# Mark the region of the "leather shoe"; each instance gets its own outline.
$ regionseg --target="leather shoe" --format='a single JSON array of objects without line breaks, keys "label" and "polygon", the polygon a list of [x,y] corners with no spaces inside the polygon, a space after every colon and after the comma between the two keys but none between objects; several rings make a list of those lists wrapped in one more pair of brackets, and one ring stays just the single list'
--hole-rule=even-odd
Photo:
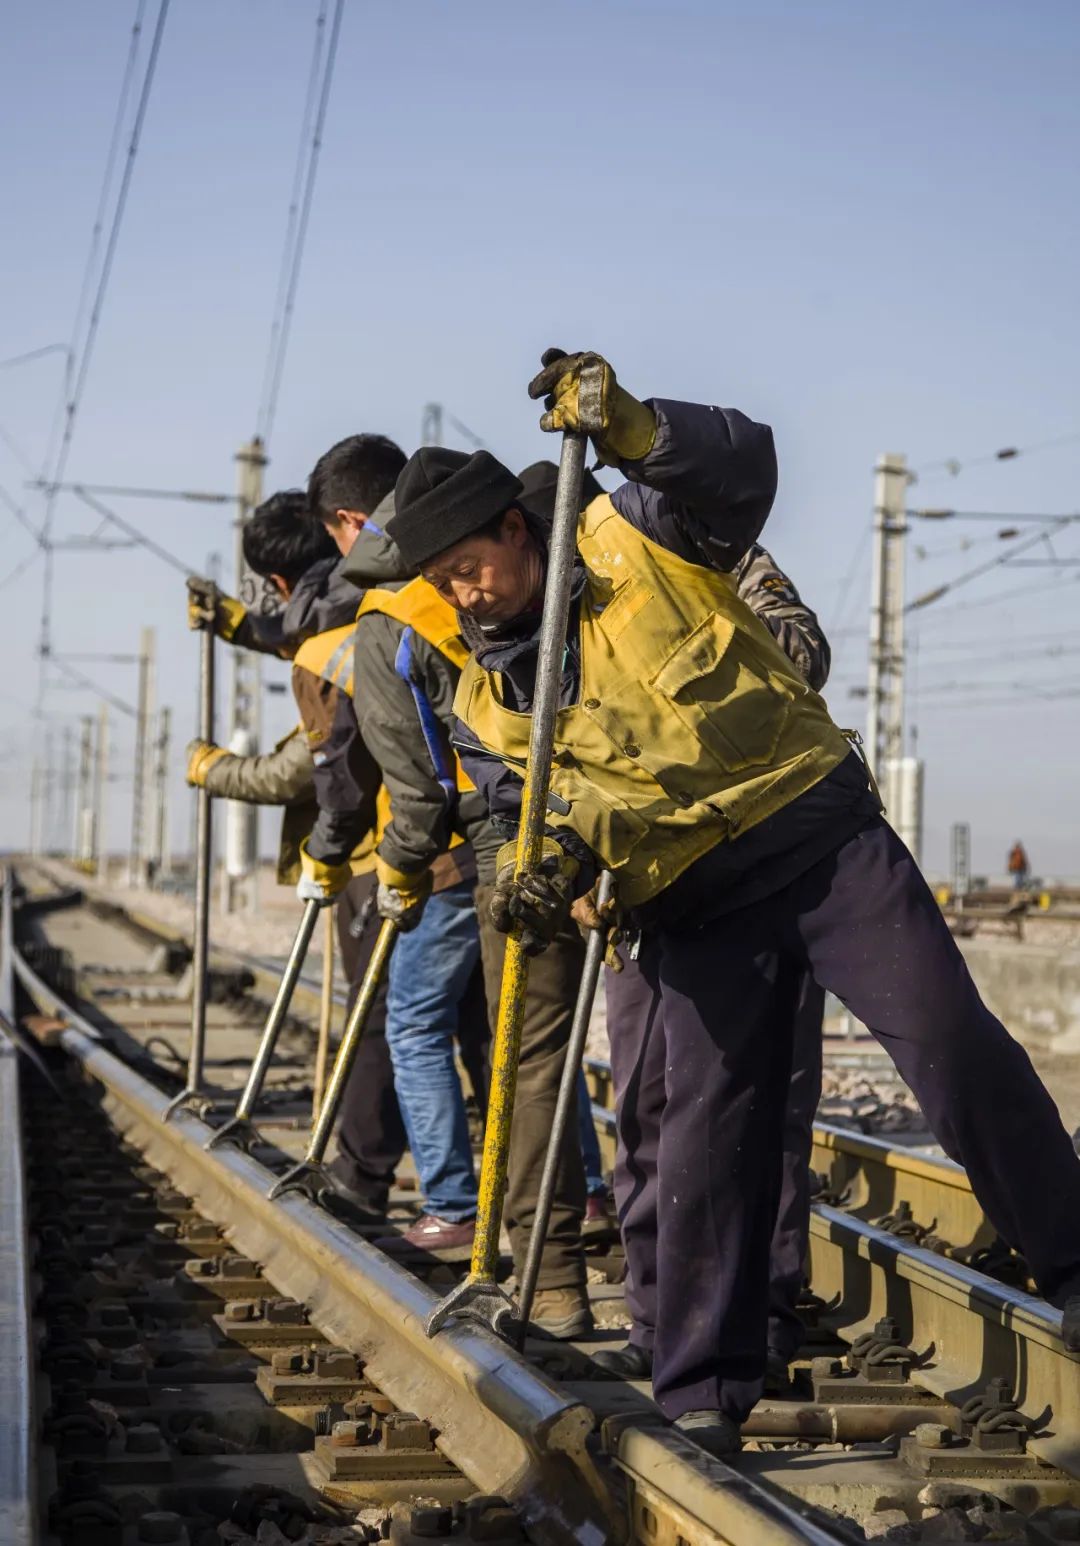
[{"label": "leather shoe", "polygon": [[675,1427],[714,1458],[725,1459],[739,1452],[742,1444],[740,1430],[734,1420],[717,1410],[696,1410],[685,1413],[675,1420]]},{"label": "leather shoe", "polygon": [[600,1350],[591,1355],[593,1362],[606,1378],[629,1380],[646,1380],[652,1378],[653,1356],[651,1350],[629,1342],[622,1348]]}]

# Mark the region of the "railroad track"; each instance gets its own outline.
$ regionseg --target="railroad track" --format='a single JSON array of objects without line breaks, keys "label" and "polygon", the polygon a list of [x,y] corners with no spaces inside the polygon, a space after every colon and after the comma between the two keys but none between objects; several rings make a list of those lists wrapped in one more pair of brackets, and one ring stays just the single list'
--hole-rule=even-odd
[{"label": "railroad track", "polygon": [[[70,914],[22,911],[16,940],[6,885],[0,1006],[9,1022],[55,1015],[54,1093],[0,1050],[4,1294],[0,1303],[0,1541],[128,1541],[429,1540],[641,1541],[645,1546],[879,1539],[1080,1540],[1080,1361],[1062,1350],[1059,1313],[972,1263],[1023,1281],[1023,1265],[998,1252],[960,1170],[846,1131],[818,1128],[813,1163],[822,1184],[812,1223],[808,1333],[793,1400],[762,1402],[747,1426],[748,1448],[732,1467],[710,1460],[660,1420],[643,1389],[593,1380],[587,1345],[527,1343],[523,1357],[477,1327],[454,1325],[430,1341],[421,1329],[437,1289],[390,1262],[342,1221],[300,1197],[266,1200],[291,1122],[283,1105],[270,1143],[255,1156],[203,1147],[213,1128],[188,1111],[162,1122],[176,1080],[139,1050],[157,1035],[177,1036],[176,997],[139,997],[171,974],[136,965],[127,946],[74,981],[55,945]],[[252,1049],[259,1021],[242,1004],[217,1006],[209,1034]],[[589,1067],[600,1138],[612,1142],[604,1065]],[[132,939],[132,922],[97,918],[95,941]],[[34,1149],[20,1146],[19,1099],[29,1113]],[[166,1372],[125,1384],[112,1368]],[[205,1360],[177,1373],[176,1354],[195,1352]],[[593,1289],[609,1306],[618,1287],[599,1283]]]}]

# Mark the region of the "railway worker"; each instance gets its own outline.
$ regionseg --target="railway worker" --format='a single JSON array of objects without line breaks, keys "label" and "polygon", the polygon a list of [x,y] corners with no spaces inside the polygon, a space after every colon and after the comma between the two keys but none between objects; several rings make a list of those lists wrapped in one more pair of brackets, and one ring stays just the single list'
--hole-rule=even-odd
[{"label": "railway worker", "polygon": [[[594,1353],[594,1361],[611,1374],[634,1380],[650,1377],[656,1321],[657,1227],[657,1154],[665,1091],[665,1040],[649,982],[636,963],[639,946],[621,949],[622,968],[604,973],[617,1128],[614,1184],[627,1260],[626,1298],[633,1322],[628,1346]],[[805,1276],[810,1208],[809,1166],[814,1116],[821,1092],[824,992],[804,969],[797,992],[792,1039],[792,1074],[785,1110],[780,1201],[771,1239],[766,1394],[785,1394],[790,1388],[788,1366],[801,1344],[804,1329],[796,1308]],[[831,663],[831,650],[816,614],[802,600],[794,584],[764,547],[754,542],[731,570],[738,598],[762,620],[801,675],[817,693],[825,687]],[[523,506],[550,524],[554,514],[558,469],[554,462],[542,460],[521,472]],[[582,492],[585,504],[605,491],[588,472]]]},{"label": "railway worker", "polygon": [[[480,950],[492,1024],[497,1011],[505,942],[488,919],[495,857],[502,838],[488,820],[486,802],[469,781],[462,783],[450,741],[453,697],[467,652],[458,634],[458,616],[419,579],[400,589],[369,590],[361,603],[356,626],[356,713],[364,740],[378,764],[391,800],[391,818],[382,831],[376,851],[380,914],[419,928],[397,944],[391,967],[409,967],[398,980],[404,1012],[425,989],[426,954],[412,948],[438,898],[429,898],[431,872],[442,863],[456,833],[471,839],[479,872],[475,901],[480,923]],[[509,1167],[506,1220],[517,1270],[524,1262],[584,956],[581,933],[568,922],[531,978]],[[533,1312],[533,1322],[554,1337],[584,1336],[592,1327],[580,1230],[585,1204],[584,1171],[576,1132],[569,1131],[564,1146]],[[368,506],[348,486],[346,453],[336,446],[323,459],[312,478],[311,509],[340,541],[341,523],[361,521]],[[433,1089],[451,1090],[454,1076],[448,1039],[424,1037],[423,1074]],[[461,1240],[436,1215],[407,1230],[402,1243],[378,1242],[391,1253],[421,1245],[442,1233]],[[393,988],[390,1035],[400,1094],[408,1108],[402,1058],[394,1047]],[[394,513],[391,497],[373,511],[373,523],[383,528]],[[331,484],[319,471],[328,458],[342,481]]]},{"label": "railway worker", "polygon": [[[269,617],[246,609],[234,597],[219,597],[215,630],[226,642],[293,658],[305,642],[350,624],[356,609],[356,589],[336,576],[341,557],[328,535],[305,520],[306,495],[297,489],[273,495],[255,512],[242,533],[248,566],[286,603],[279,613]],[[358,1217],[374,1224],[385,1216],[390,1187],[407,1145],[384,1034],[385,995],[377,1001],[345,1092],[338,1130],[338,1153],[328,1168],[336,1187]],[[320,818],[313,753],[303,722],[268,755],[238,756],[219,746],[194,740],[188,747],[188,783],[206,787],[213,797],[284,806],[277,870],[278,882],[295,885],[302,876],[301,846]],[[373,861],[370,851],[353,862],[351,879],[340,897],[336,919],[342,963],[352,998],[358,990],[373,946],[373,934],[356,940],[350,927],[374,886]],[[323,722],[335,720],[337,689],[325,688],[318,676],[301,666],[294,671],[294,686],[302,687],[307,728],[319,733]],[[196,622],[205,594],[204,581],[189,581],[191,620]]]},{"label": "railway worker", "polygon": [[[627,1262],[626,1297],[633,1324],[626,1348],[599,1351],[593,1359],[611,1374],[630,1379],[648,1379],[652,1371],[657,1312],[658,1177],[657,1160],[665,1099],[667,1044],[652,985],[635,960],[629,958],[623,971],[604,973],[616,1105],[617,1143],[614,1183]],[[783,1151],[779,1203],[770,1243],[765,1395],[790,1394],[789,1365],[803,1341],[804,1327],[797,1308],[805,1277],[809,1243],[810,1189],[809,1161],[813,1138],[813,1122],[821,1092],[824,991],[804,967],[794,997],[791,1076],[783,1117]],[[799,673],[817,693],[824,689],[831,662],[830,648],[816,614],[802,600],[794,584],[764,547],[755,542],[730,571],[738,598],[763,621]],[[623,957],[641,952],[638,944],[622,951]]]},{"label": "railway worker", "polygon": [[[455,1033],[470,1047],[469,1022],[483,1026],[482,1074],[472,1073],[474,1086],[486,1101],[487,1014],[479,984],[480,945],[475,904],[476,863],[471,846],[457,838],[425,869],[423,895],[402,904],[394,916],[400,930],[388,972],[386,1034],[400,1106],[420,1181],[424,1213],[406,1232],[377,1242],[391,1254],[461,1263],[469,1259],[475,1227],[477,1188],[465,1102],[454,1058]],[[333,541],[342,556],[340,572],[352,586],[352,617],[371,587],[390,597],[411,575],[381,529],[379,510],[405,457],[396,448],[393,460],[385,457],[383,436],[356,435],[336,444],[318,460],[309,480],[307,525],[323,539]],[[354,671],[355,620],[345,630],[304,644],[296,657],[327,677],[351,684],[338,700],[339,714],[347,722],[350,745],[362,749],[367,768],[361,781],[327,782],[319,797],[323,812],[305,852],[316,862],[307,881],[332,898],[346,873],[343,862],[352,844],[370,826],[366,791],[382,786],[388,799],[380,814],[379,832],[389,823],[407,823],[415,795],[409,785],[385,780],[368,747],[369,705],[382,700],[366,673]],[[427,756],[413,698],[406,693],[405,709],[392,728],[394,733],[419,745],[421,758]],[[386,865],[375,855],[376,885],[385,917]]]},{"label": "railway worker", "polygon": [[[572,905],[596,920],[589,896],[599,864],[613,867],[623,908],[643,936],[639,964],[663,1021],[667,1086],[657,1155],[658,1223],[654,1392],[661,1409],[714,1454],[739,1448],[739,1425],[761,1394],[766,1364],[769,1244],[779,1196],[783,1110],[789,1083],[795,996],[803,973],[837,994],[886,1046],[947,1153],[966,1166],[976,1195],[999,1232],[1025,1254],[1043,1293],[1063,1308],[1066,1343],[1080,1339],[1080,1161],[1026,1055],[982,1004],[962,957],[912,857],[884,820],[861,759],[761,621],[736,597],[730,571],[761,530],[775,495],[776,468],[771,431],[733,410],[630,396],[604,363],[604,424],[596,448],[629,482],[588,505],[579,523],[572,632],[567,640],[551,787],[571,808],[550,818],[540,874],[517,886],[509,856],[497,876],[497,927],[521,923],[538,944],[564,927]],[[422,448],[399,476],[389,534],[436,591],[463,612],[463,635],[476,651],[460,681],[455,708],[476,753],[462,756],[505,831],[512,832],[520,810],[519,761],[527,752],[546,556],[542,534],[518,505],[520,481],[492,456]],[[582,356],[549,351],[529,394],[548,397],[543,429],[575,428]]]}]

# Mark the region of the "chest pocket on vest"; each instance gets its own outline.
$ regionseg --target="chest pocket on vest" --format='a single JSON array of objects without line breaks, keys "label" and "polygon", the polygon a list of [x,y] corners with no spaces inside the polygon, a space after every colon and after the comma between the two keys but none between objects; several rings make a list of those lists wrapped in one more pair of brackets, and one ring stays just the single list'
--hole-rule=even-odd
[{"label": "chest pocket on vest", "polygon": [[777,746],[793,699],[784,682],[770,673],[767,664],[749,653],[739,629],[726,616],[713,612],[669,656],[651,682],[694,733],[703,749],[714,757],[724,771],[733,772],[769,762]]}]

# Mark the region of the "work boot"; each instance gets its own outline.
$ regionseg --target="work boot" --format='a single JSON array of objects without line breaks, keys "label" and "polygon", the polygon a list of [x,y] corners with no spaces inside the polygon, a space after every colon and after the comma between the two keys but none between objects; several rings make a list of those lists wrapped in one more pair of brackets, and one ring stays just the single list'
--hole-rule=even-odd
[{"label": "work boot", "polygon": [[349,1163],[344,1155],[340,1154],[324,1168],[332,1183],[335,1196],[345,1201],[356,1214],[364,1216],[363,1223],[385,1222],[389,1198],[389,1187],[364,1178],[357,1184],[355,1167]]},{"label": "work boot", "polygon": [[591,1355],[593,1363],[610,1379],[641,1380],[652,1379],[653,1355],[651,1350],[629,1342],[623,1348],[603,1349]]},{"label": "work boot", "polygon": [[530,1325],[552,1337],[562,1340],[578,1339],[587,1335],[593,1330],[594,1321],[585,1286],[537,1290],[534,1298]]},{"label": "work boot", "polygon": [[1080,1295],[1067,1297],[1064,1305],[1062,1315],[1062,1338],[1065,1349],[1071,1352],[1080,1352]]},{"label": "work boot", "polygon": [[403,1261],[429,1259],[451,1264],[468,1262],[471,1258],[475,1229],[475,1219],[458,1222],[449,1221],[425,1213],[403,1233],[381,1237],[372,1242],[376,1248],[392,1258]]},{"label": "work boot", "polygon": [[618,1238],[619,1228],[608,1194],[604,1192],[591,1195],[587,1198],[585,1215],[581,1227],[581,1239],[586,1244],[596,1244]]},{"label": "work boot", "polygon": [[716,1410],[692,1410],[675,1419],[675,1427],[714,1458],[725,1459],[740,1452],[742,1442],[739,1427],[731,1418]]},{"label": "work boot", "polygon": [[784,1399],[791,1397],[793,1387],[787,1357],[775,1349],[770,1348],[767,1352],[763,1395]]}]

